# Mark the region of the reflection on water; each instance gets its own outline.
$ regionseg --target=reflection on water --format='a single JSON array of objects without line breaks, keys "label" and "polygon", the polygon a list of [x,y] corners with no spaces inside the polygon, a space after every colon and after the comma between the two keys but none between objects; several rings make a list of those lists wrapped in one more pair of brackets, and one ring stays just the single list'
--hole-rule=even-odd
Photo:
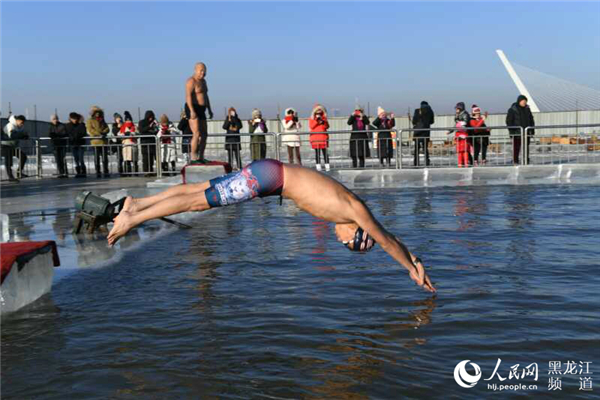
[{"label": "reflection on water", "polygon": [[[525,365],[536,361],[541,366],[554,359],[592,361],[600,358],[598,346],[598,266],[597,225],[594,215],[600,188],[596,186],[474,186],[360,192],[388,230],[398,235],[424,259],[440,292],[434,297],[417,288],[398,265],[379,248],[365,255],[349,252],[337,241],[331,225],[299,212],[292,204],[257,201],[224,209],[191,222],[193,230],[163,230],[164,224],[150,224],[130,234],[111,255],[100,235],[73,237],[66,228],[71,222],[69,216],[21,219],[32,239],[55,234],[68,263],[79,267],[100,259],[119,260],[99,268],[82,268],[58,281],[49,297],[1,322],[3,398],[55,397],[60,398],[341,398],[486,398],[485,385],[463,390],[455,383],[451,373],[458,362],[469,358],[481,366],[484,375],[490,376],[497,358]],[[575,388],[568,393],[572,399],[580,395]]]}]

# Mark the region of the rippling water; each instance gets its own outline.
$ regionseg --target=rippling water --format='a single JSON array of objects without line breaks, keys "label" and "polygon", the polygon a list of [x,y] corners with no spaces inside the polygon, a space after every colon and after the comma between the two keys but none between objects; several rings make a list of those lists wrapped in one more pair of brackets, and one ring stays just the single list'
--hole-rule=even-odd
[{"label": "rippling water", "polygon": [[[487,383],[501,383],[497,378],[486,382],[500,357],[499,374],[507,379],[511,365],[539,364],[539,379],[526,378],[502,382],[537,384],[539,390],[510,392],[513,397],[548,393],[548,361],[590,361],[594,376],[600,375],[599,267],[600,251],[599,186],[567,185],[536,186],[480,186],[359,192],[387,228],[399,235],[424,260],[439,291],[434,297],[415,286],[404,271],[380,249],[363,256],[350,253],[336,241],[332,226],[298,211],[291,203],[257,201],[228,208],[194,222],[196,230],[175,230],[125,254],[119,261],[103,268],[82,270],[59,279],[50,295],[29,309],[2,321],[2,398],[345,398],[481,398],[490,394]],[[472,390],[459,387],[452,376],[457,362],[468,359],[482,367],[482,379]],[[562,391],[549,397],[592,398],[580,390],[579,375],[562,376]]]}]

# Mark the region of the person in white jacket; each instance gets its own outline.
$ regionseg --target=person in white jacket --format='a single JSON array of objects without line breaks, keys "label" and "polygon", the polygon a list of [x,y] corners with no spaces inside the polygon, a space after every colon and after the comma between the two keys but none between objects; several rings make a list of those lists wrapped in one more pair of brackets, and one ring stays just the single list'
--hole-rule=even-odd
[{"label": "person in white jacket", "polygon": [[21,115],[18,116],[10,115],[8,124],[3,128],[1,139],[2,155],[4,158],[5,168],[10,181],[17,181],[12,172],[13,156],[20,157],[20,162],[18,172],[18,176],[23,177],[28,177],[22,172],[27,159],[25,152],[21,151],[19,155],[19,151],[18,151],[21,139],[22,140],[30,139],[24,128],[26,118]]},{"label": "person in white jacket", "polygon": [[282,143],[286,145],[290,164],[294,164],[294,151],[299,165],[302,165],[300,151],[300,138],[297,133],[299,132],[301,127],[296,110],[292,108],[287,108],[285,111],[285,116],[283,122],[283,130],[285,134],[282,137]]}]

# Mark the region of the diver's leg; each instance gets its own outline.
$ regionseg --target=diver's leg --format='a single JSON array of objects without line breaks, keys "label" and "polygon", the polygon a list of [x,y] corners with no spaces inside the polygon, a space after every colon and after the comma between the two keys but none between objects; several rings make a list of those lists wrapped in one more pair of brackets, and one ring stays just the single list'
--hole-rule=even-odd
[{"label": "diver's leg", "polygon": [[182,184],[174,186],[166,190],[150,196],[135,199],[129,195],[124,204],[123,211],[130,212],[140,212],[157,203],[175,196],[188,195],[199,195],[207,189],[210,185],[210,181],[192,184]]},{"label": "diver's leg", "polygon": [[114,219],[114,225],[107,238],[110,246],[114,245],[119,238],[123,236],[133,228],[147,221],[179,213],[191,211],[203,211],[210,208],[204,193],[192,193],[176,195],[161,200],[141,211],[133,212],[123,211]]}]

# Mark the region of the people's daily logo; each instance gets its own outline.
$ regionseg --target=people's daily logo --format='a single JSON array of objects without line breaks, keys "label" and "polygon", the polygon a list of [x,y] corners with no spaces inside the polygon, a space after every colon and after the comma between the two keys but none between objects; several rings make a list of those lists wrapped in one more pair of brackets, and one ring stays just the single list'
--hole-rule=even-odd
[{"label": "people's daily logo", "polygon": [[[474,387],[481,378],[482,374],[480,367],[475,363],[469,362],[471,360],[463,360],[457,364],[454,370],[454,378],[458,385],[465,388],[470,388]],[[471,375],[466,369],[467,362],[474,368],[475,375]]]}]

